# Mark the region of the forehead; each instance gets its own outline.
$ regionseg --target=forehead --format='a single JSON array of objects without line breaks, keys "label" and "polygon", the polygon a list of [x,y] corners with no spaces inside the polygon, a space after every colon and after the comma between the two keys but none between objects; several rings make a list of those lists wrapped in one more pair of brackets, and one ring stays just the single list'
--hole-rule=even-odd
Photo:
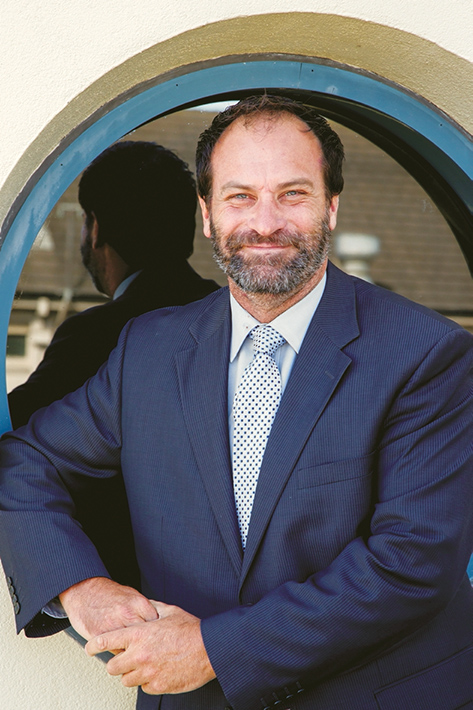
[{"label": "forehead", "polygon": [[222,134],[216,144],[211,158],[214,187],[220,182],[243,177],[250,181],[253,175],[257,179],[266,176],[277,178],[310,177],[315,180],[323,177],[324,158],[320,142],[304,121],[289,113],[237,118]]}]

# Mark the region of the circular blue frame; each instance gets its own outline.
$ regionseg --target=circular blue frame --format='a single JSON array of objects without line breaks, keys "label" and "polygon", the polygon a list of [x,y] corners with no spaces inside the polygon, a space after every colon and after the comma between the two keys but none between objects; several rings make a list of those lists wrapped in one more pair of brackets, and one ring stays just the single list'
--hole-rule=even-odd
[{"label": "circular blue frame", "polygon": [[[0,348],[5,352],[10,313],[16,287],[25,261],[39,229],[64,191],[95,157],[111,144],[140,125],[161,115],[179,108],[241,91],[268,89],[289,90],[315,93],[336,107],[341,118],[346,110],[361,126],[365,120],[373,122],[387,135],[394,137],[431,167],[432,171],[453,189],[463,204],[473,211],[471,142],[463,131],[421,99],[372,75],[367,76],[348,68],[303,61],[282,60],[256,60],[235,62],[193,70],[185,69],[183,75],[149,87],[113,106],[61,149],[30,191],[14,218],[1,248],[0,259],[0,296],[3,306],[0,312]],[[5,358],[0,358],[0,432],[10,428],[5,379]]]}]

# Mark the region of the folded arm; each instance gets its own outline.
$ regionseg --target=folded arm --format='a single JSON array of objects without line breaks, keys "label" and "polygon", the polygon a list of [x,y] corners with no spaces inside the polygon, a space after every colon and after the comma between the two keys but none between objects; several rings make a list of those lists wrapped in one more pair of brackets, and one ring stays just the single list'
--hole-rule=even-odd
[{"label": "folded arm", "polygon": [[121,371],[120,365],[126,333],[119,347],[111,357],[109,366],[105,365],[96,376],[79,390],[32,417],[27,426],[4,436],[1,445],[0,493],[0,551],[5,572],[17,591],[19,606],[16,621],[19,630],[24,627],[27,635],[49,634],[48,623],[54,631],[62,627],[38,611],[69,587],[89,578],[110,576],[97,551],[77,520],[70,486],[95,478],[107,478],[120,474],[121,433],[120,424]]}]

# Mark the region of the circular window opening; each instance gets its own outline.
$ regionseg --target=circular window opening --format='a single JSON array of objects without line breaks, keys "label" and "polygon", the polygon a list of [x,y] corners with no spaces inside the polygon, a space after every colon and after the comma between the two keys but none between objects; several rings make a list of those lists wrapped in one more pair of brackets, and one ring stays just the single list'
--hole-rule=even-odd
[{"label": "circular window opening", "polygon": [[[74,181],[90,161],[109,145],[132,131],[147,133],[156,125],[172,126],[181,115],[202,114],[200,110],[175,113],[184,107],[191,108],[210,100],[226,100],[265,90],[287,94],[316,106],[328,118],[339,123],[349,156],[346,169],[348,187],[344,190],[337,237],[339,244],[332,255],[348,268],[354,268],[353,244],[364,242],[362,250],[371,249],[371,257],[363,259],[367,277],[448,314],[468,319],[470,312],[465,302],[471,298],[471,285],[465,265],[453,238],[454,234],[468,263],[473,264],[471,198],[471,177],[468,173],[468,139],[461,130],[420,99],[388,83],[343,67],[296,61],[255,61],[212,66],[136,90],[133,96],[118,97],[114,106],[104,107],[88,126],[79,127],[43,165],[28,193],[20,196],[21,207],[14,206],[5,224],[10,226],[3,245],[0,261],[0,287],[5,305],[12,302],[25,259],[40,228],[37,253],[45,260],[55,248],[54,220],[63,222],[59,229],[65,238],[62,295],[69,293],[66,276],[74,286],[74,265],[77,254],[77,212]],[[431,288],[442,270],[441,259],[445,250],[454,254],[450,271],[445,272],[447,287]],[[360,171],[358,158],[372,167],[366,173],[377,174],[377,179],[363,183],[356,178]],[[32,293],[31,282],[27,267],[19,285],[26,295]],[[424,278],[416,279],[415,259],[429,264]],[[181,152],[172,137],[173,127],[167,139],[158,135],[152,138]],[[9,315],[4,308],[0,330],[6,346]],[[10,336],[25,336],[24,324],[11,322]],[[199,254],[209,246],[198,239],[194,260],[199,270]],[[35,317],[44,318],[49,306],[43,299],[39,308],[35,307]],[[414,219],[411,207],[402,202],[401,194],[410,195],[416,206]],[[400,201],[393,219],[388,197]],[[349,207],[355,193],[365,204]],[[4,407],[2,428],[9,428],[8,413]],[[394,279],[391,268],[395,261],[399,264],[399,275]],[[466,299],[453,297],[457,284]],[[54,323],[68,311],[64,307],[59,317],[57,308]],[[201,123],[191,141],[193,150]],[[187,149],[180,154],[189,161]],[[50,221],[41,228],[50,212]]]}]

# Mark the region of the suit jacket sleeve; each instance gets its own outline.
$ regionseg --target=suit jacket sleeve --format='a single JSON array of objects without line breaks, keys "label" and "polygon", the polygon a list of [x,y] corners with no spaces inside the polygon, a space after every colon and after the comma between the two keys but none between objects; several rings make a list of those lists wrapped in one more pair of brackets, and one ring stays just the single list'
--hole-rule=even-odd
[{"label": "suit jacket sleeve", "polygon": [[473,540],[472,504],[473,484],[472,470],[473,450],[471,431],[473,405],[471,335],[456,329],[441,339],[410,376],[380,424],[379,445],[376,450],[374,475],[377,489],[369,533],[353,539],[330,565],[302,582],[287,582],[266,595],[252,606],[243,606],[202,621],[202,633],[209,657],[226,696],[236,710],[252,708],[266,695],[295,683],[316,682],[332,674],[355,667],[400,641],[426,623],[447,606],[464,578]]},{"label": "suit jacket sleeve", "polygon": [[[0,479],[0,545],[3,567],[18,598],[17,623],[19,629],[29,625],[42,607],[66,588],[86,578],[97,576],[109,576],[95,548],[76,519],[72,497],[63,480],[113,477],[120,471],[120,437],[121,361],[122,348],[118,347],[106,365],[78,391],[33,416],[27,426],[6,435],[2,443]],[[121,343],[126,341],[126,328]],[[38,635],[32,627],[30,635]]]}]

